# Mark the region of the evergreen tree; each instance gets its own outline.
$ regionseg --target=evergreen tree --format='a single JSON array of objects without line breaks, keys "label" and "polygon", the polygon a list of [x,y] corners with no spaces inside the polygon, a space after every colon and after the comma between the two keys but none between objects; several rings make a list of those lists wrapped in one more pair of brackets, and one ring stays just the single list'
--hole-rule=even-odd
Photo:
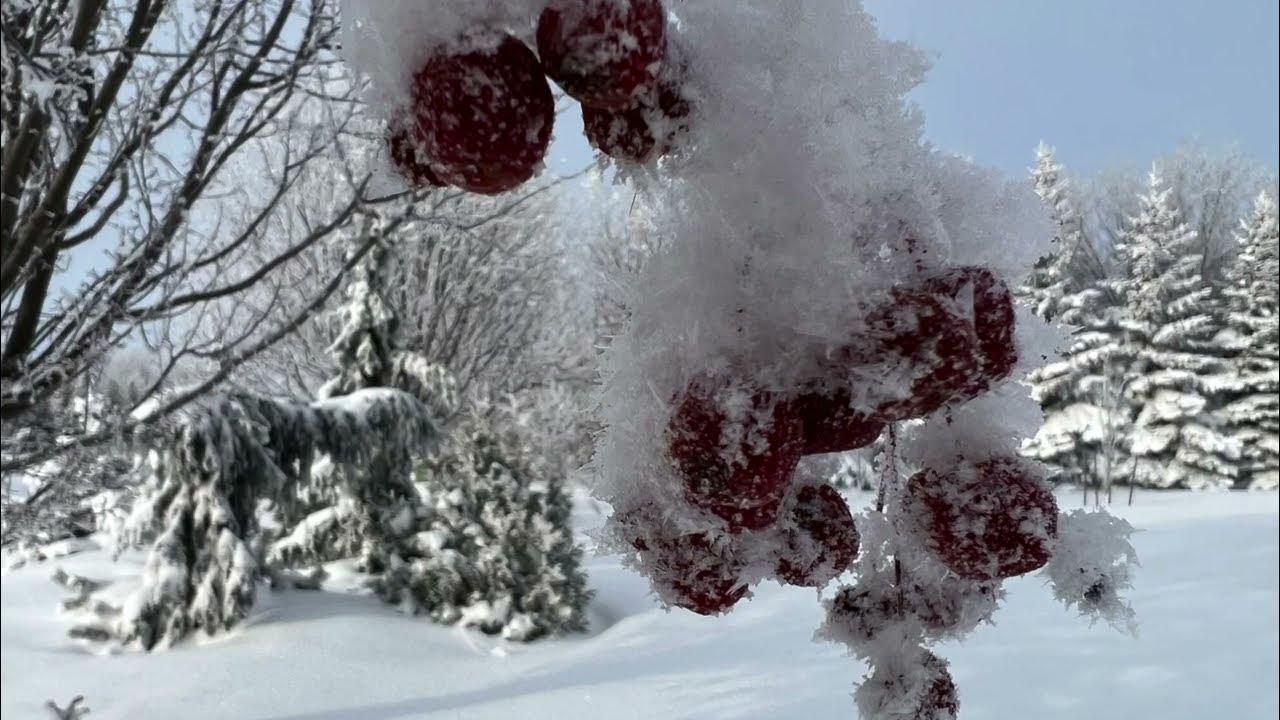
[{"label": "evergreen tree", "polygon": [[[72,628],[72,636],[135,642],[145,649],[173,643],[198,629],[210,634],[228,629],[246,617],[254,602],[259,578],[275,568],[263,567],[263,550],[273,531],[259,511],[264,501],[274,501],[287,511],[300,486],[307,484],[314,461],[324,456],[356,483],[370,478],[354,471],[379,462],[388,467],[407,467],[411,458],[436,440],[438,433],[424,405],[410,394],[390,389],[365,389],[344,397],[306,405],[245,394],[225,395],[191,411],[174,429],[154,468],[154,488],[136,508],[138,537],[153,538],[138,589],[120,608],[102,604],[100,623]],[[351,495],[367,495],[357,488]]]},{"label": "evergreen tree", "polygon": [[456,424],[442,446],[417,466],[418,486],[430,506],[426,521],[416,537],[417,552],[388,572],[378,587],[386,598],[408,612],[425,614],[438,622],[472,627],[509,639],[526,641],[553,634],[583,630],[586,626],[585,610],[591,594],[581,567],[582,550],[575,545],[571,525],[571,500],[562,477],[547,471],[519,435],[499,429],[510,424],[474,409]]},{"label": "evergreen tree", "polygon": [[[387,295],[394,256],[386,247],[376,247],[347,288],[347,303],[337,312],[342,325],[330,349],[339,371],[320,391],[324,397],[338,397],[370,387],[393,387],[419,398],[448,429],[443,443],[417,459],[416,467],[374,461],[361,469],[319,464],[301,495],[309,513],[294,518],[293,531],[274,546],[275,556],[285,563],[315,562],[359,553],[361,568],[375,574],[371,584],[380,596],[404,610],[521,641],[585,628],[585,608],[590,595],[581,567],[581,551],[573,542],[570,499],[563,489],[564,477],[546,471],[516,435],[495,429],[504,413],[461,403],[450,372],[399,346],[399,318]],[[344,474],[354,472],[370,476],[364,482],[353,482]]]},{"label": "evergreen tree", "polygon": [[1124,356],[1132,359],[1124,393],[1133,403],[1137,414],[1127,443],[1135,482],[1160,487],[1184,486],[1192,488],[1229,487],[1233,482],[1240,444],[1223,432],[1210,410],[1212,397],[1220,391],[1227,364],[1213,341],[1218,329],[1214,290],[1202,274],[1203,260],[1195,233],[1181,218],[1169,188],[1157,171],[1151,172],[1148,191],[1139,197],[1139,209],[1116,244],[1115,255],[1123,273],[1112,285],[1123,301]]},{"label": "evergreen tree", "polygon": [[1216,413],[1242,447],[1237,484],[1246,487],[1271,489],[1280,485],[1280,332],[1278,328],[1278,297],[1280,293],[1280,249],[1277,238],[1277,207],[1275,199],[1264,192],[1256,198],[1252,213],[1241,224],[1238,256],[1228,272],[1227,301],[1227,326],[1219,340],[1235,354],[1232,368],[1236,381],[1233,391]]},{"label": "evergreen tree", "polygon": [[1061,314],[1064,299],[1078,289],[1072,270],[1084,242],[1081,215],[1071,194],[1069,182],[1063,175],[1063,166],[1056,162],[1053,148],[1043,143],[1036,149],[1036,161],[1032,171],[1032,180],[1035,191],[1048,207],[1056,229],[1051,252],[1038,260],[1020,294],[1039,316],[1047,320],[1053,320]]},{"label": "evergreen tree", "polygon": [[1119,368],[1127,364],[1120,339],[1119,310],[1108,287],[1093,274],[1080,271],[1081,257],[1088,247],[1080,214],[1061,165],[1056,162],[1052,148],[1040,145],[1031,175],[1036,192],[1048,206],[1057,229],[1052,252],[1040,260],[1023,290],[1023,297],[1042,318],[1071,326],[1074,333],[1060,358],[1030,372],[1027,378],[1047,420],[1023,451],[1052,467],[1059,481],[1101,484],[1109,483],[1115,465],[1097,463],[1107,439],[1103,428],[1113,431],[1124,424],[1107,421],[1128,413],[1117,406],[1114,390]]},{"label": "evergreen tree", "polygon": [[[364,467],[344,468],[322,459],[311,470],[309,481],[299,487],[295,502],[286,508],[283,524],[292,531],[273,546],[273,557],[288,565],[358,556],[361,570],[381,572],[405,535],[412,530],[412,519],[423,514],[412,476],[412,464],[375,456]],[[346,302],[334,312],[339,327],[329,350],[338,372],[318,390],[321,399],[340,398],[363,389],[389,387],[408,392],[426,406],[442,427],[457,402],[447,373],[397,348],[398,317],[386,296],[392,254],[385,244],[376,245],[355,271],[346,289]],[[379,233],[378,219],[373,218],[361,228],[366,233]]]}]

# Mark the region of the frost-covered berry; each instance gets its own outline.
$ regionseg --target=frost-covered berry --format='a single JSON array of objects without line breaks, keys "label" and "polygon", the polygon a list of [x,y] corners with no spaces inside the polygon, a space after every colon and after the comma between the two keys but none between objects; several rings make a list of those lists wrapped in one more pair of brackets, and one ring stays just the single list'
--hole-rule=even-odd
[{"label": "frost-covered berry", "polygon": [[639,106],[616,111],[591,108],[584,105],[582,111],[584,133],[591,146],[617,160],[639,163],[647,162],[656,142],[649,128],[646,109]]},{"label": "frost-covered berry", "polygon": [[927,676],[920,699],[919,711],[915,715],[920,720],[954,720],[958,713],[959,703],[956,688],[952,677],[949,672],[946,661],[931,653],[927,653],[922,664]]},{"label": "frost-covered berry", "polygon": [[616,160],[643,164],[657,156],[667,155],[675,148],[679,135],[688,130],[688,119],[691,109],[683,91],[684,71],[683,56],[672,45],[655,91],[644,94],[630,106],[615,110],[582,106],[584,133],[592,146]]},{"label": "frost-covered berry", "polygon": [[1057,505],[1052,493],[1034,466],[1017,458],[997,457],[974,463],[962,462],[944,470],[924,470],[913,476],[908,483],[903,499],[903,513],[912,527],[920,534],[931,553],[953,572],[962,577],[974,580],[988,580],[1020,575],[1044,566],[1052,556],[1057,534]]},{"label": "frost-covered berry", "polygon": [[859,550],[859,535],[849,508],[839,492],[829,485],[806,485],[797,489],[789,510],[779,522],[783,539],[775,568],[775,575],[785,583],[798,586],[820,587],[851,567]]},{"label": "frost-covered berry", "polygon": [[959,304],[962,316],[969,318],[975,331],[980,362],[980,372],[975,374],[962,393],[966,397],[975,397],[986,391],[991,384],[1009,376],[1019,358],[1014,336],[1015,326],[1014,300],[1011,291],[1003,281],[986,268],[967,266],[948,270],[927,278],[923,284],[925,290],[946,297]]},{"label": "frost-covered berry", "polygon": [[667,438],[670,455],[684,483],[685,497],[691,504],[723,519],[731,532],[764,529],[776,520],[802,450],[803,428],[791,405],[772,393],[760,390],[749,384],[731,384],[700,380],[692,383],[677,401],[667,429]]},{"label": "frost-covered berry", "polygon": [[861,717],[882,720],[956,720],[959,704],[955,685],[944,660],[927,651],[919,651],[919,658],[896,658],[875,664],[875,672],[856,690],[855,697]]},{"label": "frost-covered berry", "polygon": [[413,77],[413,111],[431,170],[444,182],[475,193],[495,194],[515,187],[532,177],[542,161],[550,140],[554,117],[554,104],[549,87],[533,52],[511,35],[488,32],[467,38],[463,43],[436,51]]},{"label": "frost-covered berry", "polygon": [[876,403],[871,412],[872,418],[885,423],[928,415],[957,396],[980,370],[977,341],[972,325],[954,311],[953,303],[945,302],[923,288],[905,287],[893,290],[891,301],[876,307],[867,315],[865,335],[835,355],[836,361],[855,368],[878,366],[885,369],[881,380],[886,398]]},{"label": "frost-covered berry", "polygon": [[675,605],[701,615],[713,615],[727,611],[747,594],[748,587],[740,578],[741,564],[721,548],[717,548],[709,534],[699,533],[679,537],[669,541],[658,543],[652,552],[664,570],[654,575],[653,580],[668,591],[664,595]]},{"label": "frost-covered berry", "polygon": [[538,52],[547,75],[584,106],[610,110],[620,110],[632,106],[641,95],[653,89],[665,54],[666,12],[660,0],[551,0],[540,16],[536,33]]},{"label": "frost-covered berry", "polygon": [[822,632],[825,637],[853,648],[864,648],[889,627],[902,622],[906,616],[906,607],[898,590],[888,585],[871,587],[860,585],[841,588],[826,604],[826,621]]},{"label": "frost-covered berry", "polygon": [[803,425],[804,436],[803,455],[851,451],[869,445],[879,436],[884,425],[853,409],[851,394],[845,389],[833,391],[816,391],[804,393],[793,399],[792,403]]},{"label": "frost-covered berry", "polygon": [[998,583],[973,581],[951,575],[921,583],[910,578],[917,573],[914,567],[896,586],[879,578],[860,578],[856,585],[843,588],[827,603],[827,617],[823,632],[825,637],[856,649],[870,648],[876,637],[895,627],[905,627],[907,636],[921,630],[925,636],[937,640],[962,638],[992,616],[1002,595]]},{"label": "frost-covered berry", "polygon": [[958,637],[970,632],[994,613],[1001,595],[998,583],[974,581],[952,576],[932,583],[909,583],[904,593],[912,612],[930,636],[939,638]]},{"label": "frost-covered berry", "polygon": [[742,563],[738,560],[730,538],[723,536],[717,537],[708,532],[677,533],[661,523],[651,507],[617,514],[614,519],[616,531],[639,551],[642,571],[648,576],[655,591],[664,602],[703,615],[713,615],[727,611],[747,594],[748,586],[741,578]]},{"label": "frost-covered berry", "polygon": [[1132,587],[1131,577],[1137,562],[1136,553],[1129,540],[1134,530],[1128,522],[1103,511],[1076,510],[1059,515],[1057,525],[1058,539],[1053,556],[1045,569],[1056,599],[1090,618],[1101,618],[1122,631],[1134,633],[1137,627],[1134,609],[1121,593]]},{"label": "frost-covered berry", "polygon": [[441,187],[446,185],[429,167],[423,143],[409,126],[402,124],[397,124],[388,128],[385,138],[389,156],[394,166],[402,176],[416,186],[424,186]]}]

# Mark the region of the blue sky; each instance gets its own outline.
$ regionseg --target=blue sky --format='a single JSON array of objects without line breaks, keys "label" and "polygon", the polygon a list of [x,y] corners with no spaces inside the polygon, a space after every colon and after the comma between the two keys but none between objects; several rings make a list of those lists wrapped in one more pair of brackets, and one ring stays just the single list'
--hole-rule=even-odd
[{"label": "blue sky", "polygon": [[[1075,172],[1090,173],[1113,166],[1142,166],[1186,140],[1196,139],[1211,147],[1239,146],[1245,153],[1276,169],[1280,75],[1277,71],[1279,3],[1272,0],[866,0],[886,36],[909,41],[936,55],[934,69],[913,96],[925,111],[927,136],[942,148],[967,155],[1011,174],[1021,174],[1030,165],[1034,147],[1043,139],[1057,148],[1059,159]],[[558,118],[552,168],[580,167],[591,156],[573,112]]]}]

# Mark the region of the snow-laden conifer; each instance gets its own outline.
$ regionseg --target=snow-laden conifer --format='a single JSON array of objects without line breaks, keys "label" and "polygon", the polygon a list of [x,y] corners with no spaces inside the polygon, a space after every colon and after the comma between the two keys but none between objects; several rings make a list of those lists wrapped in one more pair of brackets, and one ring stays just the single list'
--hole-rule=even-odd
[{"label": "snow-laden conifer", "polygon": [[1227,326],[1219,340],[1235,353],[1231,368],[1236,381],[1232,391],[1215,413],[1242,448],[1236,481],[1239,486],[1272,490],[1280,484],[1280,314],[1277,310],[1280,293],[1280,250],[1277,245],[1277,206],[1274,198],[1265,192],[1256,197],[1251,214],[1241,222],[1238,254],[1228,273],[1227,302]]}]

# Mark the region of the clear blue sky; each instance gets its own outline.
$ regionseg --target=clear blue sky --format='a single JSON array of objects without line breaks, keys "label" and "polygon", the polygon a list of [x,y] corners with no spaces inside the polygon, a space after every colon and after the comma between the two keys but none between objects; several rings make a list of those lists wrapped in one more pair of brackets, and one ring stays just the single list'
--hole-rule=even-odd
[{"label": "clear blue sky", "polygon": [[[927,136],[943,149],[965,154],[1008,173],[1021,174],[1030,165],[1034,147],[1042,139],[1057,147],[1059,158],[1075,172],[1090,173],[1112,166],[1142,166],[1186,140],[1198,139],[1212,148],[1236,144],[1247,154],[1275,169],[1278,163],[1278,6],[1277,0],[865,0],[886,36],[911,42],[936,55],[932,72],[913,96],[925,111]],[[557,170],[584,164],[591,155],[571,117],[559,118],[551,166]]]}]

